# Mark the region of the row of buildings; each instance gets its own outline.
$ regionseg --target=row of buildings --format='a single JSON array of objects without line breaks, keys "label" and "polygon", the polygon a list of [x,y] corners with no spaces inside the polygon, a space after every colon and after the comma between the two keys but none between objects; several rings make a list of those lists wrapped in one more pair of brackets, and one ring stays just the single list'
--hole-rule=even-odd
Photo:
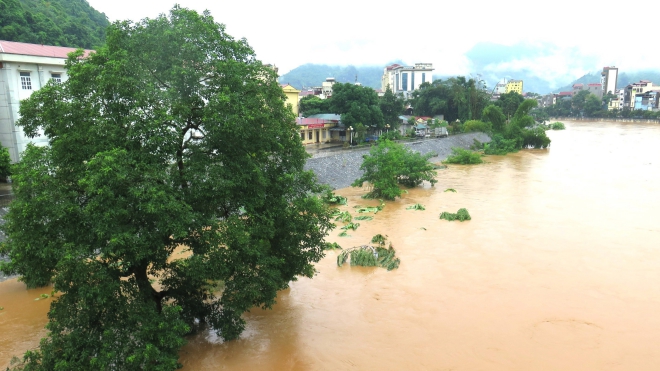
[{"label": "row of buildings", "polygon": [[639,82],[629,84],[620,90],[616,88],[618,80],[618,68],[614,66],[607,66],[602,69],[600,83],[577,83],[572,86],[572,90],[549,94],[541,98],[540,103],[540,107],[546,107],[557,103],[557,99],[570,98],[582,91],[587,91],[602,99],[605,95],[610,94],[614,96],[608,103],[607,110],[629,109],[634,110],[651,110],[656,111],[660,109],[660,86],[654,84],[648,80],[640,80]]}]

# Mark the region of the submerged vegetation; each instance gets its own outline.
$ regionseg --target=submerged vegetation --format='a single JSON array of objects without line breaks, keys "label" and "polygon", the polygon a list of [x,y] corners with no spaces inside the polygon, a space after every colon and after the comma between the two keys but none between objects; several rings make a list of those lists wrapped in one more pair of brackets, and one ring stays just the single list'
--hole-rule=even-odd
[{"label": "submerged vegetation", "polygon": [[440,219],[444,219],[450,221],[458,220],[460,221],[471,220],[471,217],[469,213],[466,208],[461,208],[456,213],[442,212],[440,215]]},{"label": "submerged vegetation", "polygon": [[561,122],[555,122],[551,124],[550,123],[549,128],[552,130],[565,130],[565,125]]},{"label": "submerged vegetation", "polygon": [[452,147],[452,155],[447,158],[443,163],[454,164],[478,164],[483,163],[480,153],[472,151],[458,147]]},{"label": "submerged vegetation", "polygon": [[347,205],[347,198],[342,196],[336,195],[330,190],[328,190],[322,197],[322,199],[325,203],[330,204],[343,205]]},{"label": "submerged vegetation", "polygon": [[384,248],[386,241],[385,236],[378,234],[372,238],[372,243],[378,243],[377,246],[366,245],[358,246],[342,251],[337,258],[337,265],[340,267],[350,259],[350,266],[379,267],[385,268],[389,271],[398,268],[401,260],[395,256],[396,252],[390,243],[389,248]]},{"label": "submerged vegetation", "polygon": [[331,242],[333,243],[326,243],[324,247],[324,250],[342,250],[342,247],[338,244],[335,242]]},{"label": "submerged vegetation", "polygon": [[418,203],[413,205],[412,205],[406,208],[408,210],[425,210],[425,207],[422,205]]}]

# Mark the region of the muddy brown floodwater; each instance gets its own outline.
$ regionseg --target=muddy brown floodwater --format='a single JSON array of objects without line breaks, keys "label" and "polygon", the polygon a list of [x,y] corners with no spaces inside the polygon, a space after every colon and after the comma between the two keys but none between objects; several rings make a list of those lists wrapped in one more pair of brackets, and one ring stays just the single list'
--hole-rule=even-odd
[{"label": "muddy brown floodwater", "polygon": [[[658,370],[660,366],[660,200],[660,124],[567,122],[567,131],[548,132],[553,141],[551,149],[526,151],[501,157],[487,156],[485,165],[453,166],[439,172],[437,187],[416,189],[395,202],[391,202],[370,221],[362,221],[358,230],[341,239],[335,229],[328,239],[346,247],[367,243],[374,234],[387,234],[402,262],[399,269],[389,272],[381,268],[336,267],[336,252],[330,252],[318,265],[315,279],[301,279],[280,294],[273,310],[255,310],[245,315],[248,327],[239,340],[223,343],[211,330],[190,338],[180,355],[185,370],[565,370]],[[0,369],[10,356],[37,344],[46,320],[47,300],[34,301],[40,291],[27,291],[14,280],[0,284],[0,358]],[[364,190],[348,188],[337,191],[349,198],[349,205],[340,207],[355,214],[354,205],[373,205],[378,202],[361,200]],[[462,207],[468,208],[473,220],[461,223],[438,220],[441,211],[455,212]],[[424,204],[426,211],[405,210],[414,203]],[[457,193],[443,191],[453,187]]]}]

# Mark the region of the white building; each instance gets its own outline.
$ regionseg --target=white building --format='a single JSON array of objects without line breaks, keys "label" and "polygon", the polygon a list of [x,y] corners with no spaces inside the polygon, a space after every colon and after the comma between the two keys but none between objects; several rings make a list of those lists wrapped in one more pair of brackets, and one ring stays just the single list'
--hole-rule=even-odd
[{"label": "white building", "polygon": [[31,139],[25,136],[23,130],[15,125],[19,117],[19,105],[20,101],[29,97],[32,93],[45,85],[51,80],[62,83],[68,79],[64,65],[67,58],[67,54],[76,50],[72,48],[5,41],[0,41],[0,142],[9,152],[12,162],[17,162],[21,154],[30,142],[40,145],[47,145],[47,140],[42,133],[37,137]]},{"label": "white building", "polygon": [[417,63],[413,66],[402,66],[398,64],[395,64],[385,67],[381,85],[382,91],[385,91],[389,85],[393,93],[397,94],[401,93],[405,96],[409,96],[414,90],[419,89],[419,86],[425,82],[432,83],[432,74],[433,70],[432,63]]},{"label": "white building", "polygon": [[604,67],[601,75],[602,95],[609,93],[615,94],[618,76],[618,68],[613,66],[611,67]]}]

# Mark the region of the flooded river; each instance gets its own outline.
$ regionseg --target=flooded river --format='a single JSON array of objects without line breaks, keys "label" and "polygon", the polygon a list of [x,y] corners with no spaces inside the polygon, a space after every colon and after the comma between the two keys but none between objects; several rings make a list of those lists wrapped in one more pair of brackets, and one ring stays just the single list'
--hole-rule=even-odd
[{"label": "flooded river", "polygon": [[[191,338],[180,354],[185,370],[589,370],[656,370],[660,368],[660,200],[660,124],[567,122],[567,130],[550,132],[552,149],[526,151],[501,157],[490,155],[482,166],[452,166],[439,172],[437,187],[411,190],[403,199],[390,203],[370,221],[360,221],[361,226],[348,237],[338,237],[338,229],[327,239],[346,247],[367,243],[375,233],[387,234],[401,259],[400,269],[389,272],[380,268],[336,267],[336,252],[331,251],[318,265],[315,279],[302,279],[280,294],[273,311],[254,310],[246,315],[247,329],[238,341],[224,343],[210,331]],[[10,357],[38,344],[49,299],[34,301],[43,291],[28,291],[13,279],[0,284],[0,359],[1,370]],[[349,188],[337,192],[349,198],[349,205],[340,207],[355,215],[354,205],[376,205],[360,198],[365,190]],[[437,218],[442,211],[455,212],[465,206],[473,218],[467,222],[448,222]],[[405,210],[415,202],[426,206],[425,211]],[[453,187],[457,193],[443,191]]]}]

